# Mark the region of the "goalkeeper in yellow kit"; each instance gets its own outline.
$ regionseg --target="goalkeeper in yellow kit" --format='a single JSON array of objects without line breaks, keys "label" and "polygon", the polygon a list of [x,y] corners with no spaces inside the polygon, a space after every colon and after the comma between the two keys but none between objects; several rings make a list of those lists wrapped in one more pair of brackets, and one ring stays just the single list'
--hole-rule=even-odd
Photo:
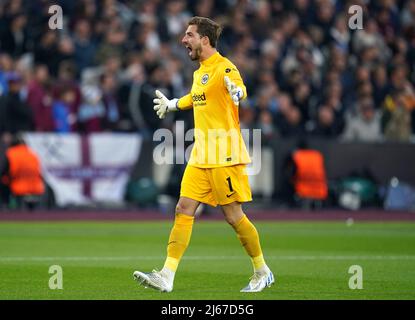
[{"label": "goalkeeper in yellow kit", "polygon": [[264,261],[257,230],[244,213],[240,204],[252,200],[251,192],[246,171],[246,165],[250,160],[240,131],[238,111],[239,101],[247,97],[246,88],[236,67],[216,50],[216,45],[221,29],[219,25],[210,19],[202,17],[193,17],[189,22],[182,43],[187,49],[191,60],[200,62],[200,68],[194,72],[192,88],[189,94],[178,99],[169,100],[159,90],[155,92],[154,109],[161,120],[169,112],[193,108],[195,128],[195,143],[181,183],[180,197],[176,207],[174,226],[171,231],[167,247],[167,257],[162,270],[148,273],[134,271],[134,277],[141,285],[165,292],[172,292],[175,273],[182,257],[190,241],[195,212],[201,202],[214,206],[220,205],[226,220],[234,229],[242,245],[250,257],[254,268],[254,274],[246,287],[240,292],[258,292],[274,284],[274,276]]}]

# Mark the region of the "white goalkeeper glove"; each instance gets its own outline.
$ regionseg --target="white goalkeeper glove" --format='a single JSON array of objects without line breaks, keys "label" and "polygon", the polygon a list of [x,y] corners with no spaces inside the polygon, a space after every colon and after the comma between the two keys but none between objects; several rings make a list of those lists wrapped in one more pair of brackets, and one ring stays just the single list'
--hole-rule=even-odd
[{"label": "white goalkeeper glove", "polygon": [[243,90],[230,80],[228,76],[223,77],[225,81],[225,85],[235,105],[237,106],[239,105],[239,101],[242,99],[244,92],[243,94]]},{"label": "white goalkeeper glove", "polygon": [[177,106],[178,99],[174,99],[170,100],[160,91],[156,89],[155,93],[157,97],[153,100],[154,106],[154,110],[156,111],[157,115],[160,119],[164,119],[167,113],[172,111],[176,111],[179,110]]}]

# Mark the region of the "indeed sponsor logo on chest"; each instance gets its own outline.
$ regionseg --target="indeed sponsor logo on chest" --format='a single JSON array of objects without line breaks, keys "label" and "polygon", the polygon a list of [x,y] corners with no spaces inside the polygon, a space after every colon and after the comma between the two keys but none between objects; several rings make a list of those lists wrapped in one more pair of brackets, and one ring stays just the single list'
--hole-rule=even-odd
[{"label": "indeed sponsor logo on chest", "polygon": [[204,91],[202,94],[196,94],[196,93],[192,95],[192,98],[193,102],[204,101],[206,101],[206,96]]}]

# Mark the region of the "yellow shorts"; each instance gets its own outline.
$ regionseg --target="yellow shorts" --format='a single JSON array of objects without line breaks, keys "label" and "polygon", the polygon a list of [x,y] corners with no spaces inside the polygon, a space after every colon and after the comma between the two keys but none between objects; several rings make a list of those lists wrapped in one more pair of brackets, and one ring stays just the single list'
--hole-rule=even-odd
[{"label": "yellow shorts", "polygon": [[248,177],[245,164],[214,168],[200,168],[187,165],[182,179],[181,186],[180,196],[186,197],[212,206],[225,205],[234,202],[247,202],[252,200],[251,190],[249,184]]}]

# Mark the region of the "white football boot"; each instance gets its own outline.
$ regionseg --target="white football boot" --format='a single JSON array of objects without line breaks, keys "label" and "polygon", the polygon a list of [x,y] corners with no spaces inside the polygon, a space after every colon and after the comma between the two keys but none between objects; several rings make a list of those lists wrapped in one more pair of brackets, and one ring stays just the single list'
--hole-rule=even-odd
[{"label": "white football boot", "polygon": [[250,281],[246,287],[240,290],[240,292],[259,292],[263,290],[263,289],[267,287],[271,287],[271,286],[275,281],[273,273],[268,269],[268,272],[264,273],[255,272],[253,276],[250,279]]},{"label": "white football boot", "polygon": [[139,271],[135,271],[133,274],[134,278],[138,283],[146,288],[148,287],[151,288],[158,290],[162,292],[171,292],[173,289],[173,284],[162,271],[153,270],[153,271],[148,273],[144,273]]}]

